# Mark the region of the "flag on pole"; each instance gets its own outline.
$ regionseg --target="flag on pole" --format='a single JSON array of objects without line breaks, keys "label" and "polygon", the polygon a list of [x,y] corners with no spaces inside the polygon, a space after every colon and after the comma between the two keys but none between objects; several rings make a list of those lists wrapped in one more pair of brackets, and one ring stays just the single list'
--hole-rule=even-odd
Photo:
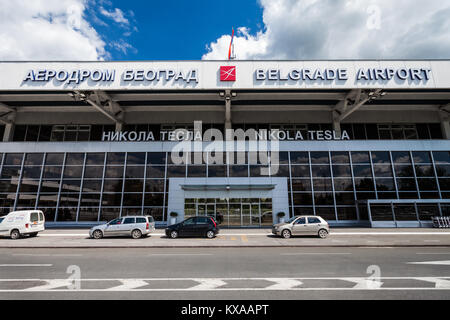
[{"label": "flag on pole", "polygon": [[231,60],[232,48],[234,37],[234,28],[232,28],[232,33],[230,45],[229,47],[228,60]]}]

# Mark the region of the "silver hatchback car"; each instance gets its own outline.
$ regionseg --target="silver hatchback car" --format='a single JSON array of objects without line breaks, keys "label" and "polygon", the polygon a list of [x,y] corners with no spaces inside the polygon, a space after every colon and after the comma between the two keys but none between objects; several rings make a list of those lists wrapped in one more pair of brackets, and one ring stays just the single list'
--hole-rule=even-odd
[{"label": "silver hatchback car", "polygon": [[296,216],[284,223],[275,224],[272,229],[272,233],[280,236],[287,239],[294,235],[314,235],[319,237],[323,239],[327,237],[329,233],[329,226],[327,222],[322,218],[318,216]]},{"label": "silver hatchback car", "polygon": [[106,236],[130,236],[134,239],[138,239],[142,237],[147,235],[155,230],[155,224],[154,220],[152,216],[127,216],[125,217],[117,218],[107,223],[102,225],[96,226],[90,229],[89,236],[95,239],[100,239]]}]

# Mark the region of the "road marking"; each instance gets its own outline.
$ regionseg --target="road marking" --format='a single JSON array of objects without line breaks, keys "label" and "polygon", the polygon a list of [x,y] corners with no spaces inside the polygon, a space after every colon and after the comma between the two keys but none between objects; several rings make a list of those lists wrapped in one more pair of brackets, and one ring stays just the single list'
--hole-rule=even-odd
[{"label": "road marking", "polygon": [[0,264],[0,267],[51,267],[54,265],[52,264]]},{"label": "road marking", "polygon": [[193,253],[189,254],[179,253],[163,253],[161,254],[149,254],[149,256],[211,256],[214,254],[204,253]]},{"label": "road marking", "polygon": [[193,287],[189,288],[189,289],[194,291],[209,290],[213,290],[218,288],[227,284],[226,282],[220,279],[191,279],[197,282],[199,282],[199,284]]},{"label": "road marking", "polygon": [[365,290],[380,289],[383,284],[383,282],[375,280],[376,279],[356,278],[344,278],[340,280],[342,280],[352,282],[356,284],[353,288],[354,289]]},{"label": "road marking", "polygon": [[13,256],[23,256],[40,257],[80,257],[83,255],[79,254],[13,254]]},{"label": "road marking", "polygon": [[237,238],[233,236],[229,239],[233,241],[237,240]]},{"label": "road marking", "polygon": [[428,253],[427,253],[420,252],[415,254],[419,255],[450,255],[450,253]]},{"label": "road marking", "polygon": [[39,234],[38,238],[39,237],[89,237],[89,234],[87,233],[85,234]]},{"label": "road marking", "polygon": [[417,280],[429,282],[435,283],[435,288],[440,289],[450,289],[450,281],[437,278],[417,278]]},{"label": "road marking", "polygon": [[122,285],[121,285],[107,289],[107,291],[131,291],[138,288],[143,287],[148,285],[149,284],[145,281],[137,279],[128,279],[126,280],[120,280],[121,283],[122,281]]},{"label": "road marking", "polygon": [[450,265],[450,260],[447,260],[443,261],[434,261],[416,262],[408,262],[407,264],[427,265]]},{"label": "road marking", "polygon": [[[19,292],[116,292],[168,292],[173,291],[178,292],[201,291],[358,291],[373,290],[396,291],[413,291],[450,290],[450,277],[382,277],[376,279],[360,277],[312,277],[308,278],[297,277],[293,278],[161,278],[139,279],[81,279],[78,288],[69,288],[74,284],[72,279],[0,279],[0,291],[4,293]],[[388,280],[413,280],[426,282],[436,284],[432,287],[428,286],[422,287],[383,287],[383,281]],[[266,281],[271,283],[262,288],[248,287],[231,287],[223,288],[232,280],[242,284],[245,281]],[[1,289],[3,283],[19,282],[23,284],[28,282],[33,283],[37,281],[45,282],[46,284],[23,289]],[[101,288],[81,289],[81,282],[99,282],[104,283],[105,281],[118,282],[123,283],[109,288]],[[143,289],[142,287],[150,285],[152,281],[168,281],[172,282],[183,281],[183,287],[163,288],[149,288]],[[306,287],[304,280],[315,280],[332,281],[332,286],[316,287]],[[336,280],[344,281],[356,284],[351,287],[346,286],[338,287]],[[193,281],[198,283],[188,288],[184,288],[186,281]]]},{"label": "road marking", "polygon": [[272,285],[265,288],[263,289],[268,290],[289,290],[299,286],[303,284],[304,283],[300,281],[295,279],[275,278],[267,278],[266,280],[273,282],[275,282],[276,283]]},{"label": "road marking", "polygon": [[350,255],[353,253],[318,253],[320,252],[314,253],[305,252],[303,253],[281,253],[280,255],[286,256],[290,256],[307,255]]},{"label": "road marking", "polygon": [[58,279],[54,280],[46,280],[47,284],[29,288],[23,290],[26,291],[47,291],[63,287],[65,287],[69,288],[69,286],[73,284],[73,281],[66,279]]},{"label": "road marking", "polygon": [[424,240],[424,242],[442,242],[439,240]]}]

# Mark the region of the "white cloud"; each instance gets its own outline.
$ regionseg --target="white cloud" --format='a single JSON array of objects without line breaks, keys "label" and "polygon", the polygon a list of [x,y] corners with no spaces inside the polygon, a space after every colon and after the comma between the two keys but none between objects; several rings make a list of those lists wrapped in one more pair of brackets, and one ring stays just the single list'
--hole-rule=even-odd
[{"label": "white cloud", "polygon": [[[246,28],[240,28],[234,42],[237,59],[341,59],[446,58],[450,57],[450,4],[441,0],[376,0],[370,1],[344,0],[260,0],[263,10],[264,29],[252,35]],[[226,59],[231,36],[223,35],[207,46],[207,52],[202,59]]]},{"label": "white cloud", "polygon": [[109,11],[102,7],[100,9],[100,13],[106,17],[107,17],[113,20],[117,23],[125,25],[129,25],[129,21],[127,18],[126,19],[122,10],[118,8],[116,8],[112,11]]},{"label": "white cloud", "polygon": [[83,15],[87,5],[85,0],[0,0],[0,61],[23,60],[100,60],[108,57],[105,47],[105,43]]}]

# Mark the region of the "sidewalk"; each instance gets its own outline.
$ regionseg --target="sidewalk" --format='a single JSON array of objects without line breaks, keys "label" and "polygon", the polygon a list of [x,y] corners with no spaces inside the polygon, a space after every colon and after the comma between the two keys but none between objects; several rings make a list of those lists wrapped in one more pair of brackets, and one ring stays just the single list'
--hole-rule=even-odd
[{"label": "sidewalk", "polygon": [[53,229],[40,233],[37,238],[24,238],[17,240],[11,240],[7,238],[0,238],[0,248],[165,248],[220,247],[446,247],[450,247],[450,230],[442,229],[389,229],[350,228],[346,229],[332,229],[328,239],[320,239],[316,237],[294,237],[290,239],[283,239],[272,235],[269,229],[223,229],[215,239],[192,238],[172,239],[165,238],[164,229],[158,229],[149,237],[136,240],[125,237],[106,238],[99,240],[88,239],[88,230],[82,229],[65,229],[61,230]]}]

